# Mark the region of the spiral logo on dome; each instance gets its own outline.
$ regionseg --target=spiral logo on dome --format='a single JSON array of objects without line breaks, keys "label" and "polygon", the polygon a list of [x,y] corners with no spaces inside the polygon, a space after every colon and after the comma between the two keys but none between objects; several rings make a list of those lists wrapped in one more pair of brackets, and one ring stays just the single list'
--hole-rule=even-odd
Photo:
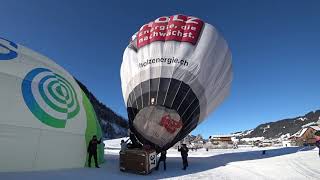
[{"label": "spiral logo on dome", "polygon": [[51,71],[51,70],[43,68],[36,68],[29,72],[25,77],[22,83],[22,92],[25,103],[33,114],[35,116],[42,122],[47,125],[56,128],[65,128],[67,121],[75,117],[79,112],[80,108],[79,103],[76,92],[70,82],[60,75]]}]

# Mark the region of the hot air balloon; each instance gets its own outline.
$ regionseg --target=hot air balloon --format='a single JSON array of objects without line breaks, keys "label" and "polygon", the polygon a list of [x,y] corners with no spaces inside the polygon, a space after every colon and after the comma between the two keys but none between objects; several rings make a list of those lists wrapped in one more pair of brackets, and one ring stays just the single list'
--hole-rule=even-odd
[{"label": "hot air balloon", "polygon": [[[0,172],[15,171],[27,171],[56,169],[84,167],[86,163],[87,146],[93,135],[97,135],[101,137],[102,133],[93,108],[90,102],[75,80],[68,72],[48,58],[37,53],[25,47],[3,38],[0,38],[0,118]],[[98,151],[99,162],[103,163],[103,147],[101,146]]]},{"label": "hot air balloon", "polygon": [[231,86],[232,76],[231,53],[227,43],[215,27],[202,21],[201,19],[195,17],[182,15],[173,15],[160,17],[153,21],[142,26],[132,37],[131,41],[124,52],[120,71],[122,90],[124,101],[127,108],[130,129],[141,144],[153,145],[158,151],[168,149],[187,135],[213,111],[225,98],[228,94]]}]

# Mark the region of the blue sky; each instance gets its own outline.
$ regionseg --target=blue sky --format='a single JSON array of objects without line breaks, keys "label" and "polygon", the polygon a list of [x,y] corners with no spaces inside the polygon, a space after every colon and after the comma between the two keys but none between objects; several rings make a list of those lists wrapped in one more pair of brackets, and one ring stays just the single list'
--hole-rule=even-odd
[{"label": "blue sky", "polygon": [[2,0],[0,8],[0,36],[24,45],[41,53],[53,59],[86,85],[100,100],[122,116],[126,117],[126,111],[121,92],[119,71],[123,52],[132,34],[143,24],[163,15],[183,14],[196,16],[217,27],[228,42],[233,54],[233,63],[234,79],[230,96],[195,130],[193,134],[201,133],[206,137],[212,134],[221,134],[253,128],[260,123],[300,115],[319,108],[320,90],[319,79],[320,55],[320,1],[288,1],[258,0],[184,1],[117,1],[89,0],[85,1],[59,0],[30,0],[26,1],[10,0]]}]

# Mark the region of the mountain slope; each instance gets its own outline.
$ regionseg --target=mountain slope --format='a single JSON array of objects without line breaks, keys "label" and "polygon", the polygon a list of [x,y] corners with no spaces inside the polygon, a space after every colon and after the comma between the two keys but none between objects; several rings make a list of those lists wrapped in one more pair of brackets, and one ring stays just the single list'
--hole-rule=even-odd
[{"label": "mountain slope", "polygon": [[76,79],[77,82],[89,99],[93,106],[100,124],[102,129],[104,133],[104,137],[109,139],[122,137],[127,136],[128,122],[127,120],[117,114],[105,105],[98,100],[87,88],[86,86]]},{"label": "mountain slope", "polygon": [[245,138],[260,137],[264,137],[268,139],[271,138],[278,138],[282,135],[289,133],[292,135],[293,134],[300,130],[302,126],[309,123],[318,121],[320,116],[320,110],[316,110],[318,111],[312,111],[302,116],[297,117],[293,118],[284,119],[273,122],[265,123],[258,126],[250,132],[245,135],[241,136]]}]

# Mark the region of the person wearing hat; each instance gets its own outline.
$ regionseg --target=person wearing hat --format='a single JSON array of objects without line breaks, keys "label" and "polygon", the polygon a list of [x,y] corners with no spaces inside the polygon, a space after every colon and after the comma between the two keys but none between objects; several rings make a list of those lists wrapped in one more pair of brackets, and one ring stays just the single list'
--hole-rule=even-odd
[{"label": "person wearing hat", "polygon": [[187,170],[186,169],[188,166],[188,159],[187,161],[188,153],[189,149],[187,148],[186,144],[182,144],[182,145],[181,149],[180,147],[178,147],[178,151],[181,152],[181,155],[183,163],[183,170]]}]

